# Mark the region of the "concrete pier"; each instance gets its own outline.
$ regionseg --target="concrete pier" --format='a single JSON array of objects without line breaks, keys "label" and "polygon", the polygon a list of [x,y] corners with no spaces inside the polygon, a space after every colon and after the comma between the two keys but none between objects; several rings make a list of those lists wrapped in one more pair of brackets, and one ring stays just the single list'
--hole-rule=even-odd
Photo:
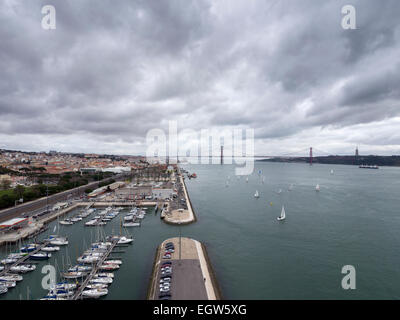
[{"label": "concrete pier", "polygon": [[[216,300],[221,299],[221,295],[207,255],[205,251],[205,247],[198,241],[193,239],[183,237],[181,238],[178,237],[165,240],[157,249],[152,275],[149,286],[147,297],[150,300],[159,300],[159,285],[161,273],[160,269],[163,262],[167,261],[171,261],[172,265],[171,293],[171,300]],[[171,255],[171,259],[163,259],[166,242],[173,242],[176,251]]]},{"label": "concrete pier", "polygon": [[174,210],[165,215],[164,220],[166,223],[175,224],[189,224],[196,221],[197,220],[190,200],[182,174],[179,171],[179,178],[180,182],[182,185],[183,191],[187,206],[187,210]]}]

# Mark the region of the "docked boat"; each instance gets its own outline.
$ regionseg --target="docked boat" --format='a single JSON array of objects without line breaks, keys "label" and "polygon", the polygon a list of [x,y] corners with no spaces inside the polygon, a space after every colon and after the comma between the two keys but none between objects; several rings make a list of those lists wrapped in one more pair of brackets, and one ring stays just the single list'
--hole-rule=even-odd
[{"label": "docked boat", "polygon": [[120,260],[115,259],[113,260],[106,260],[102,263],[105,265],[112,264],[121,265],[122,263],[122,261]]},{"label": "docked boat", "polygon": [[20,273],[25,273],[33,271],[36,269],[36,265],[26,264],[20,264],[22,265],[12,266],[10,269],[11,272]]},{"label": "docked boat", "polygon": [[6,264],[13,264],[19,260],[16,258],[4,258],[6,259],[2,259],[1,262],[0,260],[1,264],[5,265]]},{"label": "docked boat", "polygon": [[37,253],[36,253],[30,256],[29,259],[36,260],[46,260],[50,258],[51,257],[51,253],[41,252]]},{"label": "docked boat", "polygon": [[97,222],[99,222],[95,219],[93,219],[85,223],[85,226],[93,226],[97,225]]},{"label": "docked boat", "polygon": [[277,219],[279,221],[285,220],[286,218],[286,216],[284,206],[282,206],[281,214],[280,215]]},{"label": "docked boat", "polygon": [[97,273],[94,277],[94,278],[98,278],[105,277],[114,278],[114,274],[112,273],[108,273],[100,272],[102,273]]},{"label": "docked boat", "polygon": [[2,285],[9,289],[12,288],[16,287],[16,281],[1,281],[0,283],[0,287]]},{"label": "docked boat", "polygon": [[82,217],[74,217],[73,219],[72,217],[70,221],[74,223],[78,222],[82,220]]},{"label": "docked boat", "polygon": [[82,292],[82,296],[86,298],[95,298],[93,299],[99,298],[108,294],[108,289],[104,288],[98,288],[94,289],[85,290]]},{"label": "docked boat", "polygon": [[73,295],[73,291],[72,290],[58,289],[50,289],[48,295],[49,296],[55,296],[59,298],[65,298],[69,297]]},{"label": "docked boat", "polygon": [[68,238],[64,237],[62,237],[51,235],[48,239],[44,239],[50,242],[48,243],[51,244],[53,246],[61,246],[68,245]]},{"label": "docked boat", "polygon": [[78,257],[77,261],[80,263],[89,264],[95,263],[96,262],[100,260],[100,256],[91,255],[89,256],[82,256]]},{"label": "docked boat", "polygon": [[63,278],[68,279],[77,279],[82,277],[86,275],[86,273],[80,272],[67,272],[62,274]]},{"label": "docked boat", "polygon": [[0,272],[4,270],[4,266],[0,265]]},{"label": "docked boat", "polygon": [[72,225],[75,223],[73,222],[69,219],[64,219],[66,220],[59,221],[59,224],[64,225]]},{"label": "docked boat", "polygon": [[82,272],[87,273],[91,271],[92,269],[92,267],[91,266],[81,265],[77,265],[68,269],[68,272]]},{"label": "docked boat", "polygon": [[108,285],[106,284],[102,284],[98,283],[96,284],[89,284],[84,288],[93,289],[103,289],[108,288]]},{"label": "docked boat", "polygon": [[140,223],[138,222],[126,222],[128,223],[123,223],[123,227],[139,227],[140,225]]},{"label": "docked boat", "polygon": [[46,252],[52,252],[59,251],[60,249],[60,247],[58,246],[45,246],[47,247],[43,247],[42,246],[41,251]]},{"label": "docked boat", "polygon": [[28,254],[29,253],[25,252],[23,253],[20,252],[16,253],[12,253],[7,256],[7,258],[12,258],[19,259]]},{"label": "docked boat", "polygon": [[99,267],[99,270],[110,271],[117,270],[121,267],[117,264],[104,264]]},{"label": "docked boat", "polygon": [[124,217],[124,221],[129,222],[129,221],[133,221],[134,219],[134,215],[127,215]]},{"label": "docked boat", "polygon": [[31,252],[35,250],[36,250],[38,245],[36,244],[29,244],[25,246],[20,249],[20,251],[24,253]]},{"label": "docked boat", "polygon": [[109,277],[96,277],[92,279],[89,282],[92,284],[98,284],[96,283],[103,284],[111,284],[113,281],[113,279]]},{"label": "docked boat", "polygon": [[18,282],[23,280],[23,276],[22,275],[12,274],[5,274],[7,275],[0,276],[0,282],[3,281],[14,281]]},{"label": "docked boat", "polygon": [[315,189],[318,193],[320,191],[320,187],[318,183],[315,188]]},{"label": "docked boat", "polygon": [[133,237],[130,238],[123,236],[118,240],[117,244],[129,244],[133,242],[134,241]]},{"label": "docked boat", "polygon": [[73,290],[77,288],[77,284],[75,283],[69,283],[65,281],[56,284],[55,289],[60,290],[65,290],[69,291]]}]

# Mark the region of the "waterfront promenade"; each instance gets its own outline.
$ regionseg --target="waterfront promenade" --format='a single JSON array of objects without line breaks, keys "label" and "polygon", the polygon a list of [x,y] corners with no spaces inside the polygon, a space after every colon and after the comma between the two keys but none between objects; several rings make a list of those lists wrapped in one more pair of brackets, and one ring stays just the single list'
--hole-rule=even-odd
[{"label": "waterfront promenade", "polygon": [[174,224],[189,224],[196,221],[196,217],[194,213],[186,187],[183,177],[179,170],[179,180],[181,184],[183,191],[183,195],[186,202],[187,208],[188,209],[177,209],[173,210],[172,211],[165,215],[164,221],[167,223]]}]

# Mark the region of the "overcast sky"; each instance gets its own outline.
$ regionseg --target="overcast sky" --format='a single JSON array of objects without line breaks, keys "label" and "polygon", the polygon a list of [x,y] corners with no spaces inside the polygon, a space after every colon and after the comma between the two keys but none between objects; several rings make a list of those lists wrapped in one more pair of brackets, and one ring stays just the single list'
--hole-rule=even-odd
[{"label": "overcast sky", "polygon": [[[145,137],[148,130],[156,128],[167,130],[168,120],[177,120],[179,129],[255,129],[255,153],[259,155],[300,153],[310,146],[328,153],[352,154],[358,144],[361,153],[400,154],[400,1],[396,0],[309,0],[255,0],[197,1],[184,0],[100,1],[79,0],[74,1],[2,0],[0,4],[0,148],[18,149],[35,151],[50,150],[123,154],[140,154],[146,151]],[[355,5],[357,30],[343,30],[341,7],[347,4]],[[56,7],[56,30],[43,30],[41,7],[48,4]],[[194,141],[182,141],[187,147]]]}]

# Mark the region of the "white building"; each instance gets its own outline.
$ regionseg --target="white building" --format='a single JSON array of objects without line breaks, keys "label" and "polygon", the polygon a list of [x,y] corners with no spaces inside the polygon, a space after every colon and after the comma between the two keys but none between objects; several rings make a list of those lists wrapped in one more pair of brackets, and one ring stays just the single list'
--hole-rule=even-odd
[{"label": "white building", "polygon": [[112,167],[108,168],[103,168],[102,171],[103,172],[121,173],[126,172],[131,172],[131,167]]}]

